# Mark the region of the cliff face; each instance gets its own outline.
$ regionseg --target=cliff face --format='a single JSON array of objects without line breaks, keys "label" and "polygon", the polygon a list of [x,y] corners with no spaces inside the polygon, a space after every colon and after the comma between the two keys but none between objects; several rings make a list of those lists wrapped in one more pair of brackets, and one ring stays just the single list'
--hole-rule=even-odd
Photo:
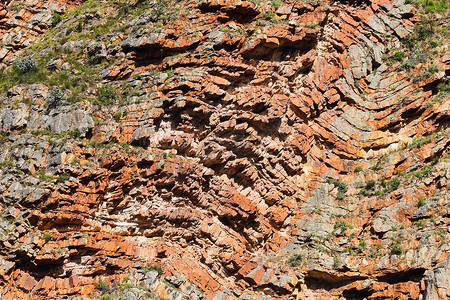
[{"label": "cliff face", "polygon": [[448,6],[447,2],[405,3],[401,0],[348,1],[239,1],[217,0],[189,1],[65,1],[43,2],[35,1],[8,1],[0,6],[1,63],[0,130],[0,294],[4,299],[104,298],[147,299],[152,295],[166,299],[448,299],[450,282],[450,198],[449,76],[450,72]]}]

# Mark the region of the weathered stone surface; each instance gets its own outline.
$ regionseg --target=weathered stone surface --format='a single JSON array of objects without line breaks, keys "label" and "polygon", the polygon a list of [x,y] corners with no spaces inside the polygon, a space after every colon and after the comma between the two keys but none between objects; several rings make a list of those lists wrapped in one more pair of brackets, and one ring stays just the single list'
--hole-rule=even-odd
[{"label": "weathered stone surface", "polygon": [[[446,52],[448,41],[441,30],[438,42],[424,41],[419,52],[402,44],[407,35],[416,33],[421,12],[403,1],[380,0],[368,2],[231,1],[225,0],[187,1],[52,1],[48,2],[11,0],[0,4],[0,35],[4,46],[0,51],[2,76],[0,98],[0,294],[6,299],[99,298],[103,292],[118,298],[140,299],[152,296],[174,299],[446,299],[448,286],[449,188],[449,101],[447,88],[450,60]],[[24,56],[36,58],[38,70],[11,73]],[[49,101],[58,88],[63,96],[54,105]],[[57,25],[55,12],[68,14]],[[443,28],[449,23],[442,18],[439,25]],[[398,59],[396,52],[405,53],[406,57]]]}]

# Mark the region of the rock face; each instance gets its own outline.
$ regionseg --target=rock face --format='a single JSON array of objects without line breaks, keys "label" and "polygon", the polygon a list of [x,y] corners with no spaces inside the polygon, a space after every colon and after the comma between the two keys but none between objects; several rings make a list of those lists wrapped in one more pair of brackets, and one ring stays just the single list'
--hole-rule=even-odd
[{"label": "rock face", "polygon": [[0,5],[1,64],[0,125],[0,294],[5,299],[81,299],[89,298],[146,299],[152,297],[183,299],[449,299],[450,129],[448,31],[448,5],[444,2],[421,7],[401,1],[379,0],[354,2],[310,1],[105,1],[10,1]]}]

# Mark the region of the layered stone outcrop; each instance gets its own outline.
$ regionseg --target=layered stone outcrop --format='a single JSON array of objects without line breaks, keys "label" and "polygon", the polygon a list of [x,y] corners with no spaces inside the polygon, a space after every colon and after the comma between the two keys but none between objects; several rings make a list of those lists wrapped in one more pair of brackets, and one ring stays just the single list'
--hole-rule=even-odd
[{"label": "layered stone outcrop", "polygon": [[[105,296],[143,299],[152,295],[163,298],[184,299],[448,299],[449,154],[448,33],[431,30],[429,34],[439,42],[417,37],[417,26],[422,26],[420,7],[400,1],[323,2],[273,1],[97,1],[24,4],[24,13],[14,12],[15,1],[0,10],[2,40],[10,40],[15,27],[25,28],[30,41],[16,39],[17,44],[5,43],[4,73],[19,81],[11,83],[5,76],[0,110],[1,146],[0,196],[2,217],[0,233],[0,294],[7,299],[52,299],[60,296],[94,298]],[[30,56],[37,60],[37,68],[25,76],[14,68],[14,62]],[[448,27],[444,12],[439,11],[427,17]],[[66,13],[58,24],[49,19],[49,9]],[[42,18],[32,14],[39,8],[45,9]],[[30,25],[34,20],[40,19],[39,31]],[[406,44],[417,43],[422,49]]]}]

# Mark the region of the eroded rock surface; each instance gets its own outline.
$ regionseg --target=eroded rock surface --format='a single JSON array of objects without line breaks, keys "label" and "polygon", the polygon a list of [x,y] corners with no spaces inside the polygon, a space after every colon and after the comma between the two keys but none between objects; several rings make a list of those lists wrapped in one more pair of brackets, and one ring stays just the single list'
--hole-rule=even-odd
[{"label": "eroded rock surface", "polygon": [[[71,299],[110,297],[190,299],[445,299],[449,298],[449,233],[450,129],[448,32],[424,27],[420,7],[400,1],[379,0],[358,2],[240,1],[103,1],[65,2],[11,1],[0,6],[0,32],[4,46],[0,52],[3,70],[0,115],[0,214],[0,294],[6,299],[59,299],[63,294]],[[437,24],[448,29],[448,8],[426,15]],[[34,70],[17,69],[17,61],[32,57],[37,62]],[[428,30],[428,36],[421,36],[419,29]]]}]

